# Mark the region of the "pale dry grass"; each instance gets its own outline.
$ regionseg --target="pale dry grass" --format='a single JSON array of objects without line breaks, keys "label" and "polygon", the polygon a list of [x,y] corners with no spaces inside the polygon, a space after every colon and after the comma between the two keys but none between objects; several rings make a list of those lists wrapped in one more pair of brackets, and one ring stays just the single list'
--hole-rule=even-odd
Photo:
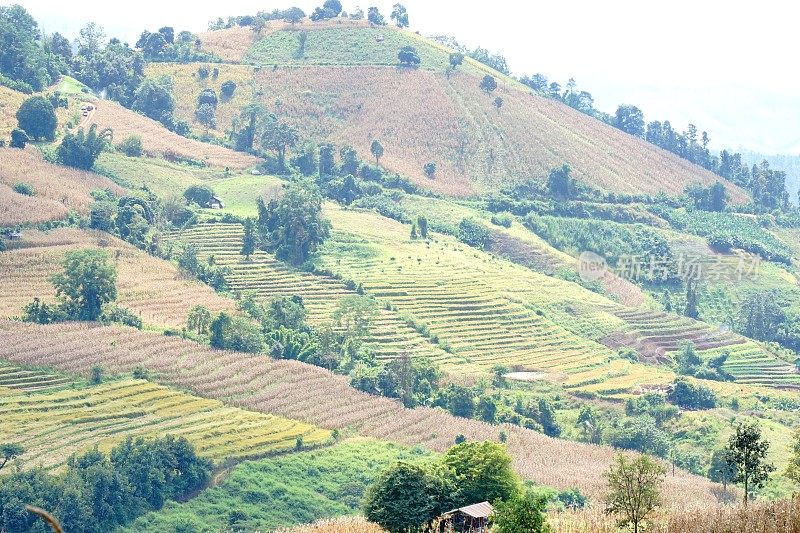
[{"label": "pale dry grass", "polygon": [[[121,328],[75,323],[41,326],[8,321],[0,323],[0,359],[55,367],[60,370],[88,375],[95,364],[102,364],[108,372],[128,372],[140,365],[167,381],[206,397],[222,399],[235,406],[305,421],[324,428],[351,429],[362,435],[409,445],[421,445],[441,452],[452,446],[457,435],[462,434],[470,440],[498,440],[501,428],[508,434],[508,447],[517,470],[524,478],[562,489],[577,487],[592,498],[599,498],[604,491],[603,474],[616,453],[613,449],[550,438],[540,433],[512,426],[494,426],[479,421],[456,418],[442,410],[426,408],[406,409],[398,402],[360,392],[350,387],[348,379],[320,368],[294,361],[276,361],[264,356],[218,351],[182,339]],[[715,485],[706,479],[678,471],[676,476],[666,478],[665,491],[671,505],[713,503]]]},{"label": "pale dry grass", "polygon": [[37,297],[47,301],[55,301],[55,291],[49,277],[62,270],[61,263],[67,251],[85,248],[104,249],[118,269],[118,303],[131,309],[147,324],[169,327],[179,327],[185,324],[186,316],[193,305],[201,304],[216,312],[236,309],[233,301],[218,295],[208,286],[185,276],[171,263],[152,257],[124,242],[105,233],[67,228],[46,232],[24,231],[22,240],[13,244],[14,248],[0,255],[0,317],[20,316],[25,305]]},{"label": "pale dry grass", "polygon": [[376,524],[369,522],[362,517],[342,517],[340,518],[328,519],[319,521],[312,524],[303,525],[288,529],[281,529],[276,533],[385,533],[385,531]]},{"label": "pale dry grass", "polygon": [[[6,148],[0,150],[0,226],[10,226],[25,223],[37,223],[64,218],[72,210],[87,215],[92,200],[90,193],[97,189],[110,189],[119,194],[125,192],[110,180],[100,175],[56,165],[44,161],[38,151],[31,147],[25,150]],[[13,186],[18,183],[25,183],[34,187],[36,196],[24,196],[13,191]]]},{"label": "pale dry grass", "polygon": [[[420,70],[410,71],[388,67],[282,67],[277,69],[262,69],[256,75],[256,87],[261,91],[263,103],[288,120],[297,123],[306,136],[316,140],[353,145],[365,159],[369,159],[369,144],[379,138],[386,149],[380,164],[391,170],[410,176],[418,183],[437,192],[461,196],[494,190],[499,186],[529,178],[543,178],[553,168],[568,162],[577,178],[596,187],[623,193],[681,193],[686,185],[693,182],[712,183],[721,178],[671,154],[578,112],[558,102],[502,85],[496,92],[505,102],[499,113],[492,104],[495,95],[488,96],[479,89],[479,77],[461,71],[448,78],[443,74]],[[738,202],[746,200],[746,192],[731,184],[726,184],[733,199]],[[433,181],[425,177],[422,168],[426,162],[435,162],[438,168]]]},{"label": "pale dry grass", "polygon": [[130,135],[141,135],[145,152],[149,155],[173,160],[186,159],[201,161],[210,166],[240,169],[251,167],[258,162],[258,158],[222,147],[186,138],[169,131],[157,122],[123,107],[115,102],[105,100],[97,103],[97,108],[92,117],[92,122],[97,123],[100,128],[112,128],[114,135],[114,142],[118,143]]},{"label": "pale dry grass", "polygon": [[13,90],[6,87],[0,86],[0,139],[4,139],[7,143],[10,138],[10,133],[17,125],[16,112],[27,97],[27,95]]},{"label": "pale dry grass", "polygon": [[[646,529],[648,533],[683,533],[690,532],[715,533],[800,533],[800,496],[796,495],[792,498],[780,500],[774,502],[764,501],[751,502],[746,509],[741,505],[711,505],[697,506],[657,513]],[[579,511],[550,514],[549,521],[555,533],[615,533],[619,531],[612,516],[606,515],[599,507]]]}]

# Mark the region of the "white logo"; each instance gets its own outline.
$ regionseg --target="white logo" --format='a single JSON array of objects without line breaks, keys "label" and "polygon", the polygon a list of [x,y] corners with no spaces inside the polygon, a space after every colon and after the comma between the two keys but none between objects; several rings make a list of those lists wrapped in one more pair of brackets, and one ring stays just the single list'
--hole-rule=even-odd
[{"label": "white logo", "polygon": [[605,259],[594,252],[585,251],[580,254],[578,268],[581,279],[585,281],[595,281],[603,278],[608,270],[608,266]]}]

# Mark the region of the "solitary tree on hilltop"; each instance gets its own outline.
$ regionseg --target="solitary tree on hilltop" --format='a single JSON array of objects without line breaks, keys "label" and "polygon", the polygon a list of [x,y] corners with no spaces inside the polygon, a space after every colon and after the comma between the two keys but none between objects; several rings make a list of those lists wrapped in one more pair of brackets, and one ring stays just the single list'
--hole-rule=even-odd
[{"label": "solitary tree on hilltop", "polygon": [[407,11],[405,7],[401,3],[396,3],[393,7],[390,17],[395,22],[398,27],[403,28],[407,28],[409,25],[409,19]]},{"label": "solitary tree on hilltop", "polygon": [[34,96],[25,100],[17,112],[16,115],[20,128],[26,132],[30,138],[37,140],[44,139],[51,141],[55,139],[55,132],[57,125],[57,120],[52,103],[46,98],[42,96]]},{"label": "solitary tree on hilltop", "polygon": [[371,153],[376,159],[376,165],[379,165],[380,158],[384,155],[384,148],[380,142],[377,139],[372,141],[370,149]]},{"label": "solitary tree on hilltop", "polygon": [[762,438],[760,426],[755,422],[740,423],[735,432],[730,438],[726,451],[725,459],[731,470],[735,470],[734,482],[743,484],[744,490],[744,504],[747,505],[751,491],[763,486],[775,468],[773,464],[765,462],[770,443]]},{"label": "solitary tree on hilltop", "polygon": [[374,25],[382,26],[386,24],[385,20],[383,16],[379,11],[377,7],[368,7],[368,13],[367,18],[370,23]]},{"label": "solitary tree on hilltop", "polygon": [[608,493],[606,497],[606,508],[607,512],[619,515],[619,526],[633,526],[634,533],[638,533],[641,524],[655,509],[661,505],[661,487],[665,474],[665,468],[648,457],[643,455],[635,459],[628,458],[623,454],[618,454],[608,472],[603,473],[607,481]]},{"label": "solitary tree on hilltop", "polygon": [[496,80],[493,76],[486,74],[479,85],[481,89],[488,94],[492,93],[497,88],[497,84]]}]

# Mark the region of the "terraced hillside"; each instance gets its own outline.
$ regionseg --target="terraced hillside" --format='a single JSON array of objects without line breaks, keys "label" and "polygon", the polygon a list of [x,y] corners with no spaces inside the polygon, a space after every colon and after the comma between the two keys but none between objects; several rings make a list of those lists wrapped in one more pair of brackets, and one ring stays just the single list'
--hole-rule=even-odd
[{"label": "terraced hillside", "polygon": [[13,90],[6,87],[0,86],[0,139],[5,139],[9,138],[11,130],[17,127],[16,113],[26,96],[22,93]]},{"label": "terraced hillside", "polygon": [[189,310],[193,305],[202,304],[216,312],[235,309],[235,303],[218,295],[208,286],[185,276],[171,263],[155,258],[120,240],[105,233],[63,227],[46,233],[32,230],[23,231],[21,240],[13,242],[13,248],[0,254],[0,291],[5,295],[0,301],[0,317],[22,316],[24,306],[37,297],[45,301],[55,301],[55,289],[49,280],[50,276],[62,270],[61,263],[67,251],[78,249],[89,248],[105,250],[118,268],[118,303],[132,310],[147,324],[164,327],[179,327],[184,324]]},{"label": "terraced hillside", "polygon": [[[553,439],[540,433],[513,426],[499,427],[476,421],[456,418],[440,410],[425,408],[410,410],[391,400],[359,392],[349,386],[347,379],[320,368],[293,361],[275,361],[264,356],[211,350],[189,341],[125,328],[101,327],[78,323],[43,326],[4,321],[0,325],[0,358],[22,363],[30,362],[88,375],[95,364],[102,364],[108,372],[130,372],[137,367],[143,367],[155,375],[203,396],[222,400],[227,404],[304,421],[326,428],[350,429],[362,435],[405,444],[419,444],[440,452],[451,446],[456,435],[463,434],[470,440],[496,440],[500,429],[508,433],[508,448],[521,475],[538,483],[561,488],[578,487],[593,498],[602,494],[604,483],[601,473],[606,469],[615,452],[609,448]],[[666,479],[666,496],[672,502],[713,502],[712,482],[678,471]]]},{"label": "terraced hillside", "polygon": [[105,452],[129,436],[155,437],[167,434],[187,437],[200,454],[217,462],[265,456],[272,453],[294,449],[298,438],[302,438],[305,446],[314,446],[327,443],[331,432],[300,422],[226,406],[218,401],[199,398],[142,380],[127,379],[84,388],[28,394],[17,393],[5,394],[0,400],[0,439],[25,446],[25,463],[27,467],[40,466],[53,469],[64,464],[70,455],[87,451],[96,446]]},{"label": "terraced hillside", "polygon": [[[262,252],[255,253],[249,262],[244,262],[240,254],[243,233],[242,226],[234,224],[215,224],[194,227],[174,236],[177,240],[198,244],[203,258],[213,255],[217,264],[224,265],[232,269],[228,281],[232,290],[240,293],[252,291],[264,302],[282,296],[302,295],[308,314],[309,321],[316,325],[332,324],[332,315],[343,298],[358,295],[355,291],[347,288],[342,280],[308,273],[292,269],[269,254]],[[421,335],[406,322],[395,310],[381,309],[373,321],[370,333],[369,343],[376,357],[383,359],[395,358],[402,353],[430,358],[445,368],[464,373],[477,373],[479,369],[462,358],[454,356]]]},{"label": "terraced hillside", "polygon": [[[97,174],[63,167],[46,162],[35,149],[20,150],[9,148],[0,148],[0,226],[4,227],[28,223],[38,223],[65,218],[71,210],[83,215],[88,214],[92,191],[98,189],[108,189],[121,194],[123,190],[107,178]],[[15,192],[14,187],[19,184],[31,185],[34,193],[32,196]]]},{"label": "terraced hillside", "polygon": [[30,369],[8,364],[0,361],[0,390],[7,389],[14,391],[32,392],[37,391],[62,387],[73,382],[68,377],[37,369]]},{"label": "terraced hillside", "polygon": [[[616,192],[680,194],[690,182],[712,183],[720,178],[688,162],[555,101],[538,96],[495,72],[502,82],[490,97],[478,87],[487,68],[471,60],[453,74],[446,72],[449,51],[410,32],[389,28],[367,28],[344,24],[340,27],[307,23],[300,30],[278,26],[253,41],[253,35],[225,29],[226,42],[230,48],[247,49],[240,61],[255,65],[249,78],[240,66],[220,66],[219,80],[234,79],[246,89],[253,87],[262,103],[279,115],[297,123],[307,138],[354,146],[366,159],[372,139],[380,139],[386,150],[380,164],[413,178],[416,182],[435,191],[460,196],[490,191],[499,184],[546,176],[551,169],[568,162],[576,177],[597,187]],[[197,100],[192,98],[204,83],[193,76],[199,65],[175,65],[158,69],[176,71],[177,93],[181,95],[180,118],[192,122]],[[415,46],[423,62],[417,70],[396,67],[396,51],[405,44]],[[239,110],[237,104],[219,106],[219,131],[223,133]],[[725,184],[736,202],[745,202],[746,192],[729,183]],[[428,161],[438,164],[435,179],[425,178],[422,168]],[[499,112],[492,103],[497,95],[505,102]],[[299,46],[301,34],[306,34],[304,49]]]}]

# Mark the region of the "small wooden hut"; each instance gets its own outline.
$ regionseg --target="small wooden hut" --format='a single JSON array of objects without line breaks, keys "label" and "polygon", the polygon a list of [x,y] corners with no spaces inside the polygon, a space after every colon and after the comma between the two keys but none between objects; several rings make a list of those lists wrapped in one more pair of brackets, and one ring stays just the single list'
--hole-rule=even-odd
[{"label": "small wooden hut", "polygon": [[493,507],[487,502],[482,502],[449,511],[442,516],[443,519],[444,531],[466,533],[484,533],[489,531],[489,517],[493,511]]}]

